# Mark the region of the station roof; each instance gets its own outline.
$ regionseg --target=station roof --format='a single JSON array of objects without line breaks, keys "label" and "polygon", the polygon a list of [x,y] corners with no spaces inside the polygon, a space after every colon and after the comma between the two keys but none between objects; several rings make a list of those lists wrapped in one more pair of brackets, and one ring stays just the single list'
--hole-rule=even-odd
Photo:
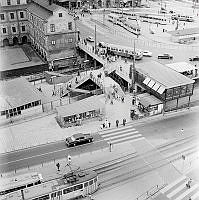
[{"label": "station roof", "polygon": [[173,31],[169,31],[167,32],[173,36],[183,36],[190,35],[199,34],[199,27],[194,27],[196,28],[191,28],[180,30]]},{"label": "station roof", "polygon": [[166,66],[180,73],[193,70],[197,69],[195,66],[189,63],[185,62],[175,62],[177,63],[166,64]]},{"label": "station roof", "polygon": [[154,96],[149,94],[150,93],[142,93],[144,94],[140,94],[136,96],[138,97],[141,104],[145,107],[151,106],[155,105],[162,104],[162,103],[159,99]]},{"label": "station roof", "polygon": [[76,102],[68,105],[57,107],[56,109],[58,113],[58,116],[64,117],[76,115],[82,113],[88,112],[90,111],[97,110],[104,107],[103,98],[102,100],[102,95],[97,95],[99,96],[92,96]]},{"label": "station roof", "polygon": [[38,89],[36,88],[24,78],[20,77],[22,78],[18,78],[6,81],[1,81],[0,84],[0,103],[4,102],[2,103],[0,107],[1,110],[11,109],[33,102],[40,100],[42,100],[45,98],[40,91],[36,90]]},{"label": "station roof", "polygon": [[167,89],[180,86],[194,83],[195,82],[191,79],[160,63],[155,61],[149,61],[151,62],[146,62],[139,64],[136,65],[136,71],[137,71],[145,76],[147,76],[146,77],[143,83],[147,85],[154,90],[161,94],[163,93],[165,89]]}]

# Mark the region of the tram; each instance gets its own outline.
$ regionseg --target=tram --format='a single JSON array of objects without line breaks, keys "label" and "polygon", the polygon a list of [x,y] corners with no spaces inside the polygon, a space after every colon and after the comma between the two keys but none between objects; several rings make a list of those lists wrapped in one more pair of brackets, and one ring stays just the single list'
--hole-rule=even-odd
[{"label": "tram", "polygon": [[22,174],[20,175],[7,178],[1,178],[0,181],[0,195],[10,194],[11,193],[18,190],[23,190],[21,189],[32,187],[32,186],[41,184],[43,179],[41,174],[40,174],[36,172],[32,172],[30,173]]},{"label": "tram", "polygon": [[55,200],[62,200],[79,198],[84,197],[95,192],[98,188],[98,176],[96,172],[92,171],[78,171],[72,172],[71,170],[71,172],[60,177],[60,178],[41,183],[40,185],[35,185],[29,188],[25,188],[21,190],[16,191],[10,194],[5,194],[7,195],[0,196],[0,200],[48,200],[46,199]]},{"label": "tram", "polygon": [[168,24],[168,21],[166,17],[159,15],[144,14],[139,14],[140,19],[142,22],[146,22],[151,23],[164,25]]}]

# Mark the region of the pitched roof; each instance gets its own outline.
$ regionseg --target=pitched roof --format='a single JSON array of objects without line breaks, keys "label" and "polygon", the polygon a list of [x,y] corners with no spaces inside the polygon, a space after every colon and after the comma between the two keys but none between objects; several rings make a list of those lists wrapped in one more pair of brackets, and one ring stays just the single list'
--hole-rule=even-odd
[{"label": "pitched roof", "polygon": [[49,0],[33,0],[33,2],[34,2],[47,10],[52,12],[55,11],[55,10],[60,8],[61,7],[53,3],[51,5],[49,4]]},{"label": "pitched roof", "polygon": [[158,62],[154,61],[149,61],[151,62],[146,62],[139,64],[136,65],[136,71],[137,71],[142,74],[143,74],[150,79],[153,80],[158,83],[166,89],[167,89],[180,86],[182,85],[191,84],[195,82],[191,79],[181,74]]}]

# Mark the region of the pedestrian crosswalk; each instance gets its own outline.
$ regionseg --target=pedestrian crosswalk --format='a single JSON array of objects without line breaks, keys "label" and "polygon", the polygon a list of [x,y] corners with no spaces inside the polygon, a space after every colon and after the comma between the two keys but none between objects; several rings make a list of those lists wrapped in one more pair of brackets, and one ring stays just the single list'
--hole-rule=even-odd
[{"label": "pedestrian crosswalk", "polygon": [[131,126],[123,126],[123,127],[112,129],[110,129],[100,132],[101,137],[108,142],[112,144],[117,144],[121,143],[128,142],[138,141],[144,139],[143,135],[139,133],[136,129]]},{"label": "pedestrian crosswalk", "polygon": [[[188,199],[195,200],[199,200],[199,184],[194,181],[191,181],[190,188],[189,188],[185,185],[188,183],[189,179],[188,177],[184,176],[181,177],[175,181],[166,186],[165,188],[160,191],[162,193],[154,199],[159,200],[159,199],[178,200],[190,200]],[[164,194],[164,198],[163,196]]]}]

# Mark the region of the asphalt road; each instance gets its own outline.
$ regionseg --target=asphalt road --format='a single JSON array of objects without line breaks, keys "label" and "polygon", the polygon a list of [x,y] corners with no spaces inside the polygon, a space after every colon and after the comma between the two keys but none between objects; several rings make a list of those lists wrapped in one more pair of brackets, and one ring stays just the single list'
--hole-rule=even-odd
[{"label": "asphalt road", "polygon": [[[72,156],[81,154],[85,152],[89,152],[97,150],[108,146],[107,142],[102,139],[100,135],[96,134],[94,137],[95,141],[94,143],[72,148],[67,148],[63,140],[59,142],[40,146],[32,148],[5,154],[0,154],[0,172],[5,172],[12,171],[16,169],[24,168],[30,166],[39,164],[50,161],[54,159],[60,159],[66,157],[68,154]],[[154,121],[149,121],[136,125],[132,124],[132,128],[136,128],[139,132],[141,134],[147,138],[151,144],[155,145],[154,141],[172,139],[183,135],[183,137],[195,134],[197,134],[199,129],[199,125],[198,121],[199,117],[199,112],[195,112],[193,107],[193,111],[189,111],[182,114],[178,114],[177,112],[174,116],[170,117],[165,116],[163,119],[161,118]],[[180,132],[183,127],[184,132],[182,133]]]}]

